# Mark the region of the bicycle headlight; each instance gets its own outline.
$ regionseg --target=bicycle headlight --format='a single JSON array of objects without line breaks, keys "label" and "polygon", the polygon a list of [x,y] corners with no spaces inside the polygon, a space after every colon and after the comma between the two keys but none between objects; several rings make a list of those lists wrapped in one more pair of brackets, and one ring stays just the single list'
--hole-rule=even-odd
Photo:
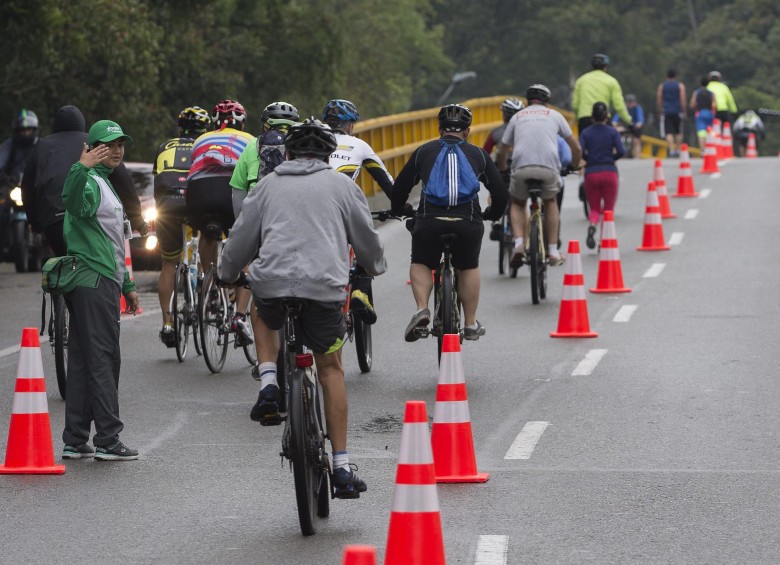
[{"label": "bicycle headlight", "polygon": [[142,215],[145,222],[149,223],[154,221],[157,217],[157,212],[156,207],[152,206],[144,210]]},{"label": "bicycle headlight", "polygon": [[158,239],[155,235],[151,235],[147,237],[145,244],[145,248],[148,250],[152,250],[156,248],[158,243]]},{"label": "bicycle headlight", "polygon": [[22,207],[23,205],[22,192],[21,188],[17,186],[11,190],[9,195],[10,199],[14,201],[17,206]]}]

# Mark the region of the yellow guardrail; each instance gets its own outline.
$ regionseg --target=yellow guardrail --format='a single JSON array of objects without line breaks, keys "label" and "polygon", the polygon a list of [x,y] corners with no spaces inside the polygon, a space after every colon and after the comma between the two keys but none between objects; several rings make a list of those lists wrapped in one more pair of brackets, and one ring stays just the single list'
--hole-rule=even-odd
[{"label": "yellow guardrail", "polygon": [[[414,150],[423,143],[439,137],[437,116],[439,108],[426,109],[380,117],[359,122],[355,125],[354,133],[370,145],[384,162],[393,178],[398,174]],[[473,120],[469,141],[475,145],[482,146],[490,132],[502,123],[500,105],[509,95],[471,99],[461,102],[472,110]],[[663,140],[643,135],[641,156],[645,158],[663,158],[667,156],[667,143]],[[364,168],[357,182],[368,197],[382,192]],[[575,123],[573,112],[555,107],[571,124]],[[699,156],[699,150],[691,147],[691,156]]]}]

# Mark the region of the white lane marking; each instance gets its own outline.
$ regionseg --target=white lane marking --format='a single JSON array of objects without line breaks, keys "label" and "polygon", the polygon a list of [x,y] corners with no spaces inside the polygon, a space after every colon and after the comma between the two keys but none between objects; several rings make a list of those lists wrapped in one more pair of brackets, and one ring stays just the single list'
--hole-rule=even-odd
[{"label": "white lane marking", "polygon": [[151,439],[148,444],[138,447],[139,451],[146,454],[162,446],[167,441],[174,438],[184,426],[187,420],[187,414],[183,411],[179,411],[176,415],[174,422],[155,437]]},{"label": "white lane marking", "polygon": [[699,198],[701,199],[705,199],[709,197],[711,193],[711,189],[707,188],[706,189],[702,189],[699,194]]},{"label": "white lane marking", "polygon": [[507,565],[508,543],[508,536],[502,535],[480,535],[478,539],[474,565]]},{"label": "white lane marking", "polygon": [[689,220],[695,219],[698,215],[699,211],[698,209],[691,209],[686,212],[684,219]]},{"label": "white lane marking", "polygon": [[677,245],[681,243],[685,234],[683,233],[685,232],[673,232],[670,237],[668,241],[668,245]]},{"label": "white lane marking", "polygon": [[628,322],[635,311],[637,310],[638,306],[636,305],[623,305],[619,310],[613,318],[613,322]]},{"label": "white lane marking", "polygon": [[2,358],[19,352],[21,348],[21,345],[16,345],[0,350],[0,358]]},{"label": "white lane marking", "polygon": [[585,357],[572,372],[570,376],[588,376],[593,372],[600,361],[606,354],[608,350],[606,349],[592,349],[587,353]]},{"label": "white lane marking", "polygon": [[710,176],[711,179],[718,179],[721,177],[721,173],[719,172],[715,173],[712,173]]},{"label": "white lane marking", "polygon": [[664,263],[654,263],[645,273],[642,278],[654,278],[659,276],[664,269],[666,264]]},{"label": "white lane marking", "polygon": [[525,424],[506,453],[504,459],[508,460],[517,459],[525,460],[529,459],[538,441],[545,430],[549,423],[544,421],[532,421]]}]

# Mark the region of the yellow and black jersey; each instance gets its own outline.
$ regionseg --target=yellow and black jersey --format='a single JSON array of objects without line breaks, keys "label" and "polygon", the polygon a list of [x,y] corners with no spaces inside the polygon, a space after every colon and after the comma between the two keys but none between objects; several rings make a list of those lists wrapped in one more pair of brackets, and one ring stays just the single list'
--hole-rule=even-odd
[{"label": "yellow and black jersey", "polygon": [[172,138],[159,146],[153,165],[155,195],[156,199],[165,194],[169,188],[186,188],[187,180],[192,158],[192,151],[194,140],[190,138]]}]

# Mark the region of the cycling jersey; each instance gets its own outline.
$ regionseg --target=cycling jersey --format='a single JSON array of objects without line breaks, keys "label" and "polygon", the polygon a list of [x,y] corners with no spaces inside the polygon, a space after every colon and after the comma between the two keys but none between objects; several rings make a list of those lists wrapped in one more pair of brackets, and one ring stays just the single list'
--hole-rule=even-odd
[{"label": "cycling jersey", "polygon": [[185,188],[191,164],[194,139],[182,137],[168,140],[159,146],[153,164],[154,185],[155,199],[159,201],[170,188]]},{"label": "cycling jersey", "polygon": [[386,195],[391,199],[393,184],[393,179],[382,161],[369,144],[359,138],[336,131],[335,135],[338,145],[328,160],[331,167],[344,174],[356,182],[362,167],[365,167]]},{"label": "cycling jersey", "polygon": [[505,122],[489,133],[485,142],[483,148],[488,154],[492,154],[494,148],[496,148],[500,143],[507,125]]},{"label": "cycling jersey", "polygon": [[737,107],[732,94],[728,86],[726,84],[713,80],[707,84],[707,89],[714,94],[716,110],[718,112],[728,112],[737,113]]},{"label": "cycling jersey", "polygon": [[614,108],[625,123],[631,123],[630,117],[625,104],[621,87],[617,80],[603,70],[597,69],[580,76],[575,82],[572,105],[577,119],[591,116],[594,103],[601,101]]},{"label": "cycling jersey", "polygon": [[192,162],[189,172],[188,181],[217,176],[231,177],[234,169],[241,155],[246,147],[254,142],[255,138],[249,134],[233,128],[224,128],[220,130],[205,133],[195,140],[192,151]]}]

